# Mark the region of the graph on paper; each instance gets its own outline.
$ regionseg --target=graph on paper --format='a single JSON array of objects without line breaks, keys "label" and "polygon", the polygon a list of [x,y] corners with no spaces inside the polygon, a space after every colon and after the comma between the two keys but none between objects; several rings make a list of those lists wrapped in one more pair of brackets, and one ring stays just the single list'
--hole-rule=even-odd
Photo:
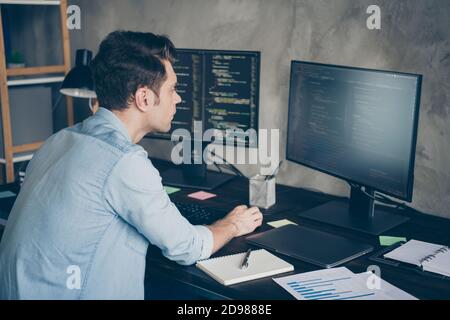
[{"label": "graph on paper", "polygon": [[328,280],[318,279],[307,281],[297,281],[289,282],[288,285],[305,300],[317,300],[332,299],[339,300],[354,299],[373,296],[374,292],[365,293],[348,290],[346,285],[353,277],[343,277],[345,278],[327,279]]},{"label": "graph on paper", "polygon": [[379,278],[377,278],[379,282],[379,288],[369,288],[367,284],[368,278],[372,275],[365,273],[359,274],[355,274],[346,268],[339,268],[322,270],[275,279],[273,280],[276,282],[291,294],[298,300],[386,300],[390,299],[403,300],[415,299],[414,297]]}]

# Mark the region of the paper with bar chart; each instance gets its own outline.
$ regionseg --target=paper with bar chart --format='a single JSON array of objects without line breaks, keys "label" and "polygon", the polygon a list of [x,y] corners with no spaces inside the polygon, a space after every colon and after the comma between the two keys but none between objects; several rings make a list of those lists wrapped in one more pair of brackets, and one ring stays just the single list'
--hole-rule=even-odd
[{"label": "paper with bar chart", "polygon": [[[276,282],[291,294],[298,300],[415,300],[416,298],[372,274],[368,273],[355,274],[346,268],[341,266],[341,268],[327,269],[280,278],[273,280]],[[371,280],[374,279],[375,283]]]}]

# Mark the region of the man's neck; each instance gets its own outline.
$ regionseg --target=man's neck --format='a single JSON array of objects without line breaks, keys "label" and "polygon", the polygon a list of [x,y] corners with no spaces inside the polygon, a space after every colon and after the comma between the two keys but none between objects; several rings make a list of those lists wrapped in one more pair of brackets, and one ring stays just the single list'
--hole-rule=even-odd
[{"label": "man's neck", "polygon": [[112,110],[112,111],[124,125],[126,128],[131,139],[134,144],[138,143],[144,136],[148,133],[147,130],[142,127],[139,117],[133,115],[132,111],[128,109],[124,110]]}]

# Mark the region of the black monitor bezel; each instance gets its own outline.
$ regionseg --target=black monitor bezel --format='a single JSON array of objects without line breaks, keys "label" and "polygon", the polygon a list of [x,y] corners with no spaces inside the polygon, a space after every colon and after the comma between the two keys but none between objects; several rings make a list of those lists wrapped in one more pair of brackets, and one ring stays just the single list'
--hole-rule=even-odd
[{"label": "black monitor bezel", "polygon": [[[409,202],[411,202],[413,197],[414,179],[415,160],[420,111],[421,95],[422,82],[423,76],[419,74],[408,73],[377,69],[373,69],[358,67],[329,64],[315,62],[296,60],[292,60],[291,63],[289,89],[288,116],[287,138],[286,151],[286,159],[309,168],[349,182],[355,184],[371,188],[375,191]],[[413,77],[417,79],[416,96],[414,110],[413,131],[410,133],[413,135],[410,148],[408,178],[406,195],[405,193],[401,196],[363,182],[355,180],[349,177],[346,177],[337,173],[321,169],[292,158],[289,151],[289,129],[291,126],[291,117],[290,117],[292,105],[291,103],[293,86],[293,68],[299,64],[337,68],[360,71],[382,73]]]},{"label": "black monitor bezel", "polygon": [[[220,53],[241,54],[251,54],[256,55],[258,60],[257,67],[257,83],[256,106],[257,106],[256,111],[255,128],[253,128],[258,134],[259,127],[260,105],[260,94],[261,64],[261,51],[241,50],[234,50],[212,49],[206,49],[184,48],[176,48],[176,56],[180,51],[186,52],[190,52],[194,53],[201,52],[211,53],[216,52]],[[160,133],[149,133],[144,136],[145,139],[156,139],[160,140],[171,141],[171,137],[161,136],[157,135]],[[256,145],[250,145],[248,141],[246,141],[245,145],[237,145],[238,147],[251,148],[258,148],[259,143],[257,140]],[[201,118],[205,118],[203,113]],[[204,107],[202,111],[204,113],[204,109]],[[223,145],[227,145],[224,142]],[[214,141],[210,143],[215,143]]]}]

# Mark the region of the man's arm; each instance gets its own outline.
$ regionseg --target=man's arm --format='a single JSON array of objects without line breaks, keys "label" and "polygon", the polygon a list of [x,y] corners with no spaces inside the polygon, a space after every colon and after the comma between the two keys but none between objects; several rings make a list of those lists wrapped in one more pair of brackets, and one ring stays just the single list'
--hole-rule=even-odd
[{"label": "man's arm", "polygon": [[171,201],[163,187],[159,173],[153,166],[142,149],[125,155],[116,165],[110,174],[104,192],[106,203],[114,213],[118,215],[152,243],[160,248],[164,256],[183,265],[190,265],[199,260],[208,258],[211,254],[214,241],[212,231],[205,226],[194,226],[185,219]]},{"label": "man's arm", "polygon": [[182,264],[191,264],[198,260],[205,259],[218,250],[234,237],[243,235],[251,232],[262,223],[262,215],[257,208],[248,208],[244,206],[237,207],[224,218],[209,226],[193,226],[181,215],[166,193],[161,183],[161,179],[158,172],[146,157],[143,151],[126,155],[118,162],[112,171],[104,191],[106,201],[113,211],[134,227],[153,244],[161,248],[163,254],[168,258]]}]

